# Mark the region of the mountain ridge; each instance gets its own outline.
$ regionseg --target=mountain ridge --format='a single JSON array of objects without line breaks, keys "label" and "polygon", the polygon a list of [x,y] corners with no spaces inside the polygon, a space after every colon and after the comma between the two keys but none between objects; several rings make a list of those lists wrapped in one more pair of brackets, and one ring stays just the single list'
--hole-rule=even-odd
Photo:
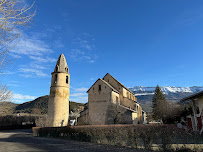
[{"label": "mountain ridge", "polygon": [[[185,87],[165,86],[161,86],[163,87],[160,87],[163,93],[167,100],[171,101],[178,102],[183,98],[191,95],[198,92],[203,91],[203,86],[199,86]],[[152,100],[154,92],[156,87],[149,87],[139,86],[136,86],[128,88],[134,93],[136,97],[138,102],[142,105],[147,105],[148,107],[146,111],[148,111],[148,112],[152,110]]]},{"label": "mountain ridge", "polygon": [[[184,87],[168,86],[164,86],[160,87],[163,93],[163,94],[176,93],[196,93],[202,91],[203,91],[203,86],[198,86]],[[147,95],[147,93],[154,93],[156,87],[149,87],[139,86],[136,86],[128,88],[136,94],[134,95]],[[142,93],[144,94],[141,94]]]}]

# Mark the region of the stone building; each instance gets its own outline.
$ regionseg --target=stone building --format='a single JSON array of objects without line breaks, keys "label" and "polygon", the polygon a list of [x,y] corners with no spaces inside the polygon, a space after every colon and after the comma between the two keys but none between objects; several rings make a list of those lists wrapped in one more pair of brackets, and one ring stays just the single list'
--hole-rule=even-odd
[{"label": "stone building", "polygon": [[69,101],[70,83],[70,78],[69,69],[64,55],[62,53],[59,57],[53,73],[52,72],[52,77],[50,90],[50,94],[48,104],[48,116],[50,120],[51,124],[50,125],[54,127],[68,126],[69,110]]},{"label": "stone building", "polygon": [[133,93],[126,87],[109,74],[108,73],[101,79],[99,78],[89,89],[87,92],[88,94],[88,103],[86,106],[86,110],[83,111],[78,119],[78,124],[89,124],[93,125],[95,124],[99,125],[106,124],[126,124],[135,123],[133,124],[143,123],[144,117],[143,119],[142,113],[143,113],[142,109]]}]

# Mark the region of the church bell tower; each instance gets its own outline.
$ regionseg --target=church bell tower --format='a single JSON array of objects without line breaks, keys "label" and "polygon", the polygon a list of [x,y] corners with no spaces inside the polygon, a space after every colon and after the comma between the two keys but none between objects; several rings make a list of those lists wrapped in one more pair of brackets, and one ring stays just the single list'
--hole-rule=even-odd
[{"label": "church bell tower", "polygon": [[65,57],[62,53],[59,57],[53,73],[52,72],[52,77],[50,90],[50,94],[48,104],[48,117],[50,120],[50,126],[55,127],[59,127],[66,126],[68,125],[69,113],[69,102],[70,82],[70,76],[69,71]]}]

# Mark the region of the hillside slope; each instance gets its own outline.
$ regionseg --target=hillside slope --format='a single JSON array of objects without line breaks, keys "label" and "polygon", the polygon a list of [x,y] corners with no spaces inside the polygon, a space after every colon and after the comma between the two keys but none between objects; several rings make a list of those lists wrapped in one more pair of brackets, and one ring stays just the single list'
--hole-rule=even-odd
[{"label": "hillside slope", "polygon": [[39,114],[41,111],[41,114],[45,114],[47,113],[48,105],[48,100],[49,96],[47,95],[45,96],[39,97],[32,101],[26,102],[17,106],[16,105],[15,112],[16,113],[35,113]]},{"label": "hillside slope", "polygon": [[[48,100],[49,96],[47,95],[38,98],[32,101],[26,102],[22,104],[17,104],[5,102],[0,102],[0,115],[10,114],[15,113],[27,113],[42,114],[46,114],[48,109]],[[180,99],[203,90],[203,87],[199,86],[187,87],[174,87],[169,86],[165,87],[161,87],[161,88],[167,99],[173,101],[178,102]],[[134,87],[128,88],[134,93],[137,98],[138,102],[142,105],[143,109],[144,110],[148,112],[152,111],[152,99],[155,88],[156,87],[151,87],[136,86]],[[74,111],[80,111],[84,108],[84,104],[80,103],[72,102],[70,100],[70,111],[76,112]]]},{"label": "hillside slope", "polygon": [[3,115],[10,115],[14,112],[15,108],[18,104],[17,104],[10,102],[0,102],[0,113],[1,117]]},{"label": "hillside slope", "polygon": [[[48,110],[48,102],[49,96],[47,95],[45,96],[43,96],[39,97],[32,101],[26,102],[17,106],[16,107],[14,112],[17,113],[26,113],[43,114],[47,114]],[[84,108],[84,104],[80,103],[78,103],[70,101],[70,111],[80,111]]]}]

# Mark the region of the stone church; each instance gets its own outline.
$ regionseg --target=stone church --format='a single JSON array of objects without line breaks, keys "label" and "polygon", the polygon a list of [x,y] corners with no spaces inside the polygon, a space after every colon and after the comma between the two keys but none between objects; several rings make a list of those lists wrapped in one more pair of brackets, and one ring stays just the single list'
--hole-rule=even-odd
[{"label": "stone church", "polygon": [[88,94],[88,102],[85,109],[80,115],[78,119],[78,125],[90,124],[91,125],[115,124],[141,124],[145,118],[145,115],[133,92],[132,92],[126,87],[112,76],[108,73],[101,79],[99,78],[89,89],[87,92]]}]

